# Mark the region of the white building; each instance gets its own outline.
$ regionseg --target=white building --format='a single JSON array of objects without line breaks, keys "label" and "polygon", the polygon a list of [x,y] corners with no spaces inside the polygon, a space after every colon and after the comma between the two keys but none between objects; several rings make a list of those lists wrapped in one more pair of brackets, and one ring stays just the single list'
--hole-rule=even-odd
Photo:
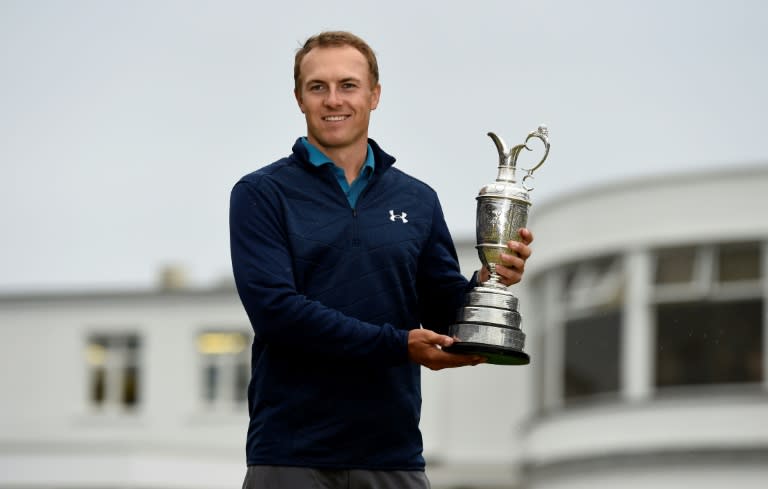
[{"label": "white building", "polygon": [[537,489],[672,488],[768,488],[768,418],[766,326],[768,287],[768,167],[763,166],[632,181],[586,190],[537,207],[531,222],[537,241],[526,289],[536,312],[526,314],[535,359],[533,387],[534,415],[527,421],[522,438],[526,486]]},{"label": "white building", "polygon": [[[217,489],[240,487],[245,469],[245,434],[247,427],[246,387],[249,375],[251,328],[233,287],[203,289],[185,288],[175,272],[166,275],[160,287],[152,290],[9,294],[0,297],[0,356],[2,404],[0,420],[0,489]],[[513,456],[516,441],[513,430],[519,416],[509,416],[509,407],[522,390],[514,387],[500,393],[498,386],[516,384],[526,371],[484,366],[461,372],[425,372],[424,435],[434,488],[507,487],[518,479]]]},{"label": "white building", "polygon": [[[768,482],[768,419],[766,334],[768,271],[768,167],[752,167],[720,173],[693,174],[608,185],[535,205],[529,224],[536,234],[535,253],[527,268],[525,285],[517,287],[532,364],[528,367],[483,366],[439,372],[424,371],[423,429],[429,474],[435,489],[600,488],[765,487]],[[250,327],[232,286],[205,289],[185,288],[178,276],[170,272],[154,290],[8,294],[0,297],[0,393],[0,489],[211,489],[240,487],[244,470],[244,441],[247,422],[244,393],[248,375]],[[471,241],[459,243],[462,266],[468,273],[479,265]]]}]

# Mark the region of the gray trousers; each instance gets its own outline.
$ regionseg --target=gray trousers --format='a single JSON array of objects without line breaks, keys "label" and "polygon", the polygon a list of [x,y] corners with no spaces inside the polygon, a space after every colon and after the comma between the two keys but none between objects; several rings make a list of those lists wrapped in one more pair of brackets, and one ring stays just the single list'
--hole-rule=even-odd
[{"label": "gray trousers", "polygon": [[388,471],[354,470],[320,469],[297,467],[258,465],[248,466],[242,489],[430,489],[431,487],[424,471]]}]

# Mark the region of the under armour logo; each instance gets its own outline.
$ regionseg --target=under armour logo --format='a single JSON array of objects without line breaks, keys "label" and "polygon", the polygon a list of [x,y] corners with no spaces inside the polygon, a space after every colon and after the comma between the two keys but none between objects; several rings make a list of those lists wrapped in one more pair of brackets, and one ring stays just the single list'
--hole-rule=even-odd
[{"label": "under armour logo", "polygon": [[409,221],[405,218],[407,217],[407,213],[405,212],[400,213],[402,214],[396,214],[395,215],[394,210],[389,210],[390,217],[389,217],[392,222],[397,221],[395,220],[400,219],[403,223],[407,223]]}]

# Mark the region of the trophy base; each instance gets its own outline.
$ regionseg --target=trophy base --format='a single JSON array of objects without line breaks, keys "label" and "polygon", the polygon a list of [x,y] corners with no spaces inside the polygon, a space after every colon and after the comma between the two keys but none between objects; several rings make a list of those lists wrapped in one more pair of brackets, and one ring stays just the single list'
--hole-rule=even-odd
[{"label": "trophy base", "polygon": [[488,364],[505,365],[526,365],[530,363],[530,357],[523,350],[526,335],[518,328],[484,324],[459,323],[452,325],[449,329],[449,335],[458,340],[449,347],[444,348],[445,352],[453,353],[478,355],[486,358]]},{"label": "trophy base", "polygon": [[526,365],[530,363],[530,358],[528,354],[510,347],[504,347],[478,343],[466,342],[456,342],[451,346],[443,349],[445,351],[457,354],[465,354],[482,356],[486,358],[488,364],[503,365]]}]

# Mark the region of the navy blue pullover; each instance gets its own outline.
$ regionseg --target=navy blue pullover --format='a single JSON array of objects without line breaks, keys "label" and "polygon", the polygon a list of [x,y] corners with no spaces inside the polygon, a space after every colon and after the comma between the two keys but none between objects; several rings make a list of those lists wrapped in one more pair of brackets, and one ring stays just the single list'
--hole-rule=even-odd
[{"label": "navy blue pullover", "polygon": [[247,463],[347,469],[394,470],[424,470],[419,422],[421,405],[420,366],[407,358],[407,331],[421,326],[445,333],[471,284],[460,273],[455,250],[436,193],[427,185],[392,167],[395,160],[369,139],[375,158],[375,171],[353,210],[329,166],[316,167],[309,163],[306,148],[297,139],[291,155],[242,178],[232,189],[230,205],[231,258],[238,292],[253,328],[252,377],[248,391],[250,420],[247,439]]}]

